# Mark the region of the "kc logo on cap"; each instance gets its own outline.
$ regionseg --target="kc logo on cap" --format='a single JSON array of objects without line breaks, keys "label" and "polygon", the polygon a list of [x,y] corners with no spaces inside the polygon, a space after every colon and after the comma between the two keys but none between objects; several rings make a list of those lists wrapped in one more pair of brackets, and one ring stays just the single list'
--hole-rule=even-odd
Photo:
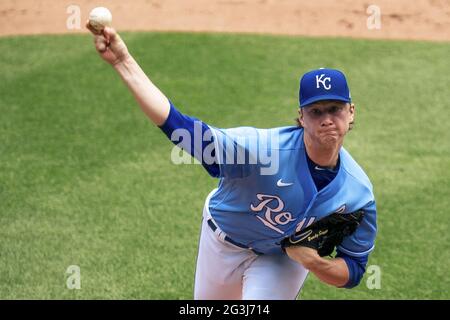
[{"label": "kc logo on cap", "polygon": [[331,84],[326,85],[325,81],[331,82],[331,77],[325,77],[324,79],[325,74],[321,74],[320,77],[317,74],[316,77],[316,88],[319,88],[320,82],[323,85],[324,89],[328,90],[331,89]]},{"label": "kc logo on cap", "polygon": [[323,100],[335,100],[347,102],[351,102],[350,92],[347,83],[345,76],[341,71],[334,69],[322,68],[305,73],[300,80],[299,99],[299,103],[300,107],[304,107],[315,102]]}]

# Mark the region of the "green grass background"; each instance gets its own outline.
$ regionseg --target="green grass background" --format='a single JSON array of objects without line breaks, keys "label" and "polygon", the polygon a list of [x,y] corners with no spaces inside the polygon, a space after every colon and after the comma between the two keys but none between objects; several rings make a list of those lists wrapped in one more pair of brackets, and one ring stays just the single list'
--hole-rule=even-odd
[{"label": "green grass background", "polygon": [[[94,50],[90,35],[9,37],[0,39],[0,299],[191,299],[202,206],[206,195],[218,184],[197,165],[174,166],[169,159],[172,145],[146,118],[116,73],[99,59]],[[379,231],[375,250],[368,261],[382,269],[381,290],[370,290],[366,287],[367,273],[358,289],[348,290],[329,287],[310,275],[301,294],[302,299],[450,299],[450,241],[449,237],[450,179],[450,71],[448,43],[408,42],[242,35],[155,33],[123,33],[129,49],[150,77],[182,111],[219,127],[249,126],[272,127],[292,124],[296,115],[298,80],[304,72],[322,66],[340,68],[346,73],[357,108],[356,127],[347,137],[346,147],[371,177],[377,198]],[[81,290],[66,289],[66,270],[71,264],[81,267]]]}]

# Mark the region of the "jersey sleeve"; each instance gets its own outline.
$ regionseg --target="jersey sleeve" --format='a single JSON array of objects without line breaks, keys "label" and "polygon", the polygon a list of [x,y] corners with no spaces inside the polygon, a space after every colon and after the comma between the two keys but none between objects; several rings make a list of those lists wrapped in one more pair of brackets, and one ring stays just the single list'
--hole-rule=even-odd
[{"label": "jersey sleeve", "polygon": [[209,126],[212,134],[215,147],[215,161],[219,166],[220,172],[219,176],[222,178],[242,178],[247,177],[256,172],[256,170],[264,172],[264,156],[267,146],[267,130],[263,129],[258,129],[251,127],[241,127],[225,129],[221,129]]},{"label": "jersey sleeve", "polygon": [[342,258],[345,262],[348,268],[349,274],[349,280],[342,288],[350,289],[356,287],[360,282],[366,270],[366,266],[368,261],[369,254],[358,257],[350,256],[338,250],[337,251],[336,258]]},{"label": "jersey sleeve", "polygon": [[169,115],[164,124],[159,127],[170,140],[176,145],[188,153],[200,162],[207,172],[213,177],[218,177],[220,173],[219,166],[215,161],[215,156],[214,143],[211,131],[207,124],[196,118],[185,115],[178,111],[170,100],[170,110]]},{"label": "jersey sleeve", "polygon": [[360,225],[353,234],[345,238],[339,247],[336,249],[350,256],[357,257],[361,257],[369,254],[374,248],[374,244],[377,230],[376,215],[376,205],[375,201],[371,201],[364,207],[361,209],[365,211],[364,217]]}]

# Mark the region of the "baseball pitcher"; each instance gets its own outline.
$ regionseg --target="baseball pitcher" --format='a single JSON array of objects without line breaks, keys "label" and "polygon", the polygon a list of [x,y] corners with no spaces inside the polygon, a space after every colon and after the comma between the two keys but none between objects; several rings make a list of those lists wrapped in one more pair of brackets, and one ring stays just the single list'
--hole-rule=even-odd
[{"label": "baseball pitcher", "polygon": [[[324,283],[341,288],[351,288],[358,285],[365,271],[369,253],[373,250],[376,233],[376,207],[372,186],[368,177],[343,146],[344,138],[354,123],[355,109],[344,73],[333,69],[317,69],[304,74],[300,80],[298,125],[269,129],[243,127],[226,129],[218,128],[181,113],[150,80],[128,51],[126,45],[114,29],[108,27],[98,32],[87,25],[93,34],[96,48],[101,57],[117,71],[148,118],[166,134],[173,142],[199,160],[209,175],[219,179],[217,187],[207,196],[204,206],[195,278],[194,299],[296,299],[310,271]],[[181,133],[189,133],[192,139],[183,139]],[[201,142],[196,144],[194,135],[201,135]]]}]

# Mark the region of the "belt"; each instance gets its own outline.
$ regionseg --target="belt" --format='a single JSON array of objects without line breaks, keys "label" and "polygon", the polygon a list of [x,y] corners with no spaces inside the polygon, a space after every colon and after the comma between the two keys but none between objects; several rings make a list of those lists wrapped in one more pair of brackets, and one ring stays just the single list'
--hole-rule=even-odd
[{"label": "belt", "polygon": [[[224,238],[224,240],[238,247],[251,250],[255,253],[259,255],[263,254],[259,252],[258,252],[251,248],[243,244],[237,242],[232,239],[228,236],[226,235]],[[218,228],[218,227],[214,222],[212,219],[208,219],[207,222],[212,231],[215,232]]]}]

